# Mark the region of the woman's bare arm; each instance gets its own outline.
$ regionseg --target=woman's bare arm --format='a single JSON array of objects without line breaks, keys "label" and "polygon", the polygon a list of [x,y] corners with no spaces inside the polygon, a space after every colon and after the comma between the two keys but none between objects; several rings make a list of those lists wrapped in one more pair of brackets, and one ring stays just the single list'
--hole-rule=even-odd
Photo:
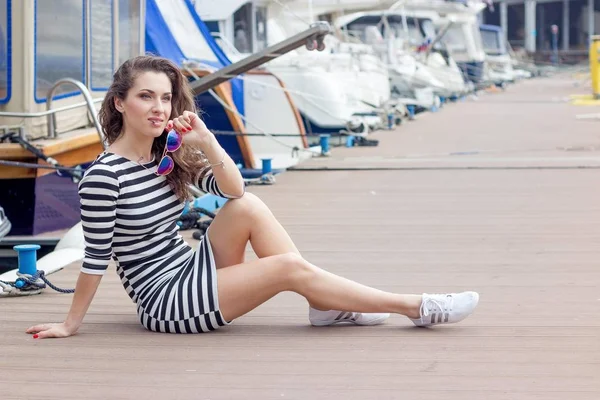
[{"label": "woman's bare arm", "polygon": [[208,160],[212,167],[212,174],[221,192],[228,198],[237,198],[242,196],[245,192],[245,184],[242,175],[232,159],[221,146],[215,136],[206,126],[199,116],[189,111],[185,111],[182,115],[169,122],[167,129],[173,128],[177,131],[183,134],[184,143],[192,143],[202,151]]},{"label": "woman's bare arm", "polygon": [[215,165],[212,169],[212,173],[216,180],[221,191],[229,197],[240,197],[244,194],[245,186],[242,175],[234,162],[220,145],[212,133],[212,139],[207,140],[203,145],[202,150],[211,164]]},{"label": "woman's bare arm", "polygon": [[36,325],[31,327],[26,330],[27,333],[34,334],[34,338],[54,338],[67,337],[75,334],[81,325],[99,285],[103,275],[92,275],[81,272],[78,278],[70,310],[64,322],[60,323],[52,323]]}]

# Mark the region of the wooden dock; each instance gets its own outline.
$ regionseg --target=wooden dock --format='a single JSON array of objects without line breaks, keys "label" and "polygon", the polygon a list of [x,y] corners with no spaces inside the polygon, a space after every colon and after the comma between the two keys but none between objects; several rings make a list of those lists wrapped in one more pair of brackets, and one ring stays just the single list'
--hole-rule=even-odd
[{"label": "wooden dock", "polygon": [[[284,224],[308,261],[336,273],[385,290],[414,293],[477,290],[482,298],[474,315],[459,324],[426,329],[414,328],[406,318],[394,315],[386,324],[374,327],[340,326],[316,329],[308,324],[306,303],[297,294],[283,294],[215,333],[196,335],[172,335],[147,332],[138,324],[134,305],[128,298],[114,272],[106,274],[79,335],[66,339],[34,340],[23,331],[31,324],[62,321],[72,298],[49,290],[35,297],[0,299],[0,385],[3,399],[259,399],[564,400],[598,400],[600,394],[600,122],[575,120],[575,114],[595,111],[568,104],[569,94],[586,92],[569,74],[517,83],[502,93],[492,93],[452,104],[392,130],[371,135],[381,141],[379,147],[333,148],[331,158],[315,158],[280,176],[275,186],[252,186],[248,189],[262,198]],[[50,277],[58,286],[73,287],[78,273],[77,264]]]}]

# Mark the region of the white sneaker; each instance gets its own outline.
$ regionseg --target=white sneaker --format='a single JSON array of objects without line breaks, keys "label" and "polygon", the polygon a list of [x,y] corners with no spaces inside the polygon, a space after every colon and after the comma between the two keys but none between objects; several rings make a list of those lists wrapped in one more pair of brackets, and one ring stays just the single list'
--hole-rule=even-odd
[{"label": "white sneaker", "polygon": [[326,311],[317,310],[311,307],[309,308],[309,317],[310,323],[314,326],[327,326],[339,323],[352,323],[358,325],[377,325],[383,323],[391,315],[388,313],[370,313],[348,312],[332,310]]},{"label": "white sneaker", "polygon": [[410,320],[417,326],[429,326],[438,324],[453,323],[461,321],[470,315],[478,305],[479,297],[478,293],[469,291],[468,292],[445,294],[428,294],[424,293],[422,303],[420,309],[421,318]]}]

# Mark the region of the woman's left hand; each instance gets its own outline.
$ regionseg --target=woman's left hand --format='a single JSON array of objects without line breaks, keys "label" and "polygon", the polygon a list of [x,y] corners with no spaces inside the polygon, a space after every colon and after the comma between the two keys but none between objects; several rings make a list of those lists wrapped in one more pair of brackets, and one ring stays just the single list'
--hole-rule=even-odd
[{"label": "woman's left hand", "polygon": [[185,111],[182,115],[169,121],[167,125],[167,130],[174,129],[178,132],[183,135],[183,142],[197,145],[201,147],[204,145],[211,143],[214,138],[213,133],[207,128],[205,124],[197,114],[189,111]]}]

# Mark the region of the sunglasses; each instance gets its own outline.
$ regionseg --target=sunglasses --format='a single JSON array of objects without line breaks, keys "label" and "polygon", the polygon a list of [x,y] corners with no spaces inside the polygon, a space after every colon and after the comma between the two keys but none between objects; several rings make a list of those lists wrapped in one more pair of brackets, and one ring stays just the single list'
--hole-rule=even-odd
[{"label": "sunglasses", "polygon": [[161,176],[168,175],[174,168],[175,164],[173,159],[167,153],[176,151],[181,147],[182,143],[182,136],[174,130],[168,132],[164,151],[161,159],[158,165],[156,174]]}]

